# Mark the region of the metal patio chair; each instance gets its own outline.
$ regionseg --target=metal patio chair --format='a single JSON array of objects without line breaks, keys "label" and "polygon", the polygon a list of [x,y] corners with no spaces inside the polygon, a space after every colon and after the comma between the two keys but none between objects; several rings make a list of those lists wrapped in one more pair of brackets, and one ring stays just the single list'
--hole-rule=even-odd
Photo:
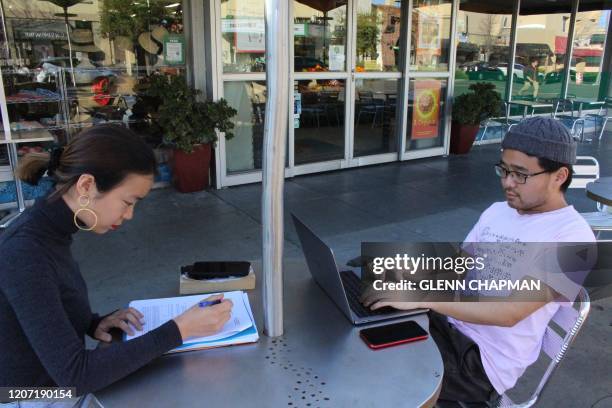
[{"label": "metal patio chair", "polygon": [[480,125],[484,127],[483,132],[479,136],[475,142],[475,146],[481,144],[485,139],[488,128],[493,127],[501,127],[502,133],[502,140],[505,135],[505,133],[509,131],[511,127],[519,123],[521,120],[511,119],[509,115],[509,106],[506,101],[502,101],[499,109],[503,112],[503,116],[488,118]]},{"label": "metal patio chair", "polygon": [[607,122],[612,118],[612,97],[606,97],[603,104],[599,110],[597,114],[585,114],[585,120],[594,120],[596,126],[598,120],[602,120],[602,127],[597,140],[601,141],[606,127]]},{"label": "metal patio chair", "polygon": [[[574,102],[569,99],[562,99],[555,99],[554,106],[553,117],[568,127],[574,139],[580,140],[582,142],[584,139],[584,135],[585,121],[584,117],[576,116],[574,114]],[[578,134],[578,128],[580,128],[580,132]]]},{"label": "metal patio chair", "polygon": [[550,360],[536,388],[526,401],[519,403],[514,402],[506,392],[493,402],[479,403],[469,403],[458,401],[454,402],[440,401],[436,404],[435,408],[526,408],[534,406],[541,395],[550,378],[559,365],[581,328],[587,317],[590,310],[590,300],[586,290],[582,287],[573,305],[562,304],[551,320],[545,331],[541,348],[540,355]]},{"label": "metal patio chair", "polygon": [[[572,189],[585,189],[587,184],[598,179],[600,175],[600,169],[598,161],[594,157],[588,156],[577,156],[576,165],[572,166],[574,171],[572,182],[569,187]],[[602,231],[612,231],[612,215],[602,203],[596,202],[597,211],[591,212],[581,213],[581,216],[588,222],[591,229],[595,232],[598,239]]]},{"label": "metal patio chair", "polygon": [[563,334],[558,333],[550,323],[547,328],[543,338],[541,350],[551,360],[546,369],[537,387],[528,400],[521,403],[515,403],[505,392],[494,407],[501,408],[525,408],[534,406],[544,389],[553,373],[559,365],[567,351],[579,332],[589,313],[590,309],[590,300],[586,289],[581,288],[577,298],[573,305],[562,305],[550,321],[560,328]]}]

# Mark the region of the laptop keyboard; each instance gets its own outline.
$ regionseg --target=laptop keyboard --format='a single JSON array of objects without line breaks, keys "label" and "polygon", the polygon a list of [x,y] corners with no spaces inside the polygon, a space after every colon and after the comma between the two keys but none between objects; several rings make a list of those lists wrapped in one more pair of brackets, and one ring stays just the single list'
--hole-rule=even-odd
[{"label": "laptop keyboard", "polygon": [[371,316],[384,315],[398,311],[390,307],[386,307],[375,310],[371,310],[363,306],[359,299],[361,295],[361,280],[353,271],[341,271],[340,275],[351,310],[360,318]]}]

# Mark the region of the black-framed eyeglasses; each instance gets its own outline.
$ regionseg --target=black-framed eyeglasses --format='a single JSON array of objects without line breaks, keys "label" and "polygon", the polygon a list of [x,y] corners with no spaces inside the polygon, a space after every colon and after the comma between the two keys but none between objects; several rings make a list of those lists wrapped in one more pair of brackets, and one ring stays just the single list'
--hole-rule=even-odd
[{"label": "black-framed eyeglasses", "polygon": [[530,174],[526,174],[521,172],[515,171],[510,170],[504,167],[500,162],[495,165],[495,171],[498,176],[503,179],[511,175],[515,182],[519,184],[525,184],[528,178],[532,177],[549,172],[550,171],[546,170],[539,172]]}]

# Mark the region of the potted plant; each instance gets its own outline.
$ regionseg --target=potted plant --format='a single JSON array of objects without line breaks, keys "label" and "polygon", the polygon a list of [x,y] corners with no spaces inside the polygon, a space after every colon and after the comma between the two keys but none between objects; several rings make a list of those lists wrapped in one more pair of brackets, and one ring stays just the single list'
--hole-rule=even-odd
[{"label": "potted plant", "polygon": [[469,92],[460,95],[454,98],[452,115],[451,138],[450,151],[454,154],[465,154],[469,152],[479,130],[481,122],[491,117],[498,117],[501,113],[501,106],[502,100],[500,95],[495,89],[495,84],[480,82],[469,86]]},{"label": "potted plant", "polygon": [[154,122],[161,128],[164,141],[168,143],[174,148],[173,161],[173,178],[175,186],[180,192],[190,192],[199,191],[209,186],[209,175],[212,147],[217,140],[217,131],[224,132],[227,139],[231,139],[234,135],[231,131],[235,124],[230,120],[237,112],[223,99],[216,101],[199,101],[198,96],[202,93],[188,85],[184,76],[179,76],[156,74],[151,76],[143,83],[137,85],[140,102],[148,107],[149,115]]}]

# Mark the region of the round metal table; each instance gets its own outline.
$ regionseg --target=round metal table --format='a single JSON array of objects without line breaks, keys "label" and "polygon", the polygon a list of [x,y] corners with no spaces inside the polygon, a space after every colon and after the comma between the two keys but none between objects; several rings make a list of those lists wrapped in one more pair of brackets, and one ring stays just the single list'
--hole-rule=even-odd
[{"label": "round metal table", "polygon": [[[284,336],[273,339],[263,334],[263,314],[261,302],[261,266],[254,264],[258,281],[257,289],[248,292],[255,319],[260,333],[259,343],[167,355],[160,358],[133,374],[95,394],[106,408],[136,406],[146,401],[147,407],[196,407],[207,406],[230,407],[254,406],[287,407],[376,407],[381,406],[430,407],[434,405],[440,390],[443,373],[443,365],[439,351],[432,339],[411,343],[374,351],[368,348],[359,337],[358,332],[362,327],[353,327],[312,279],[304,260],[285,261],[284,280]],[[428,329],[427,315],[417,315],[403,320],[414,320]]]},{"label": "round metal table", "polygon": [[595,181],[591,182],[586,185],[586,193],[588,197],[594,200],[609,206],[612,206],[612,177],[601,177]]}]

